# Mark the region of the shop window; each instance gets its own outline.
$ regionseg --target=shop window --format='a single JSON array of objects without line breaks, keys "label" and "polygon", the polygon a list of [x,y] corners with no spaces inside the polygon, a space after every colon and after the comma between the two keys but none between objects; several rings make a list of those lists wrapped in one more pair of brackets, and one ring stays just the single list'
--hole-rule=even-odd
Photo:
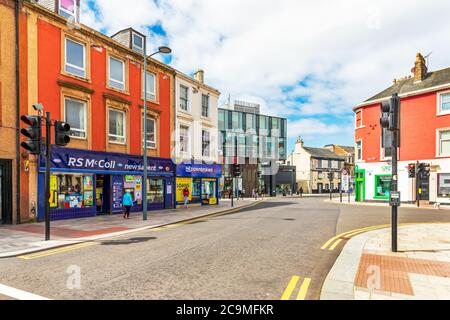
[{"label": "shop window", "polygon": [[66,38],[65,41],[65,61],[64,68],[65,72],[69,73],[76,76],[84,78],[86,77],[86,52],[85,45],[74,41],[70,39]]},{"label": "shop window", "polygon": [[189,88],[183,85],[180,85],[180,108],[185,111],[188,111],[189,105]]},{"label": "shop window", "polygon": [[202,200],[208,204],[215,204],[214,199],[216,199],[216,192],[217,184],[215,180],[203,180],[202,183]]},{"label": "shop window", "polygon": [[126,118],[125,112],[111,109],[109,111],[109,141],[112,142],[121,143],[125,143],[126,140],[125,135],[126,130],[125,126],[125,122]]},{"label": "shop window", "polygon": [[163,179],[153,178],[148,178],[147,181],[147,195],[148,203],[164,203],[164,183]]},{"label": "shop window", "polygon": [[443,174],[438,174],[438,197],[441,197],[450,198],[450,175],[449,173],[445,173]]},{"label": "shop window", "polygon": [[190,201],[195,202],[200,202],[201,200],[201,187],[202,189],[201,179],[197,178],[194,178],[192,182],[192,194],[191,196],[192,200]]},{"label": "shop window", "polygon": [[69,98],[65,98],[65,121],[69,124],[71,128],[70,135],[73,137],[82,138],[86,138],[86,103],[82,101],[76,100]]},{"label": "shop window", "polygon": [[[147,118],[146,129],[147,133],[147,137],[146,141],[147,145],[147,149],[148,148],[156,149],[156,123],[155,119],[149,118]],[[142,135],[143,141],[144,139],[144,117],[142,114]],[[143,142],[143,147],[144,145],[144,141]]]},{"label": "shop window", "polygon": [[392,176],[390,175],[376,175],[375,178],[375,197],[373,198],[380,199],[389,199],[391,188]]},{"label": "shop window", "polygon": [[135,202],[138,206],[142,204],[142,176],[127,175],[125,176],[124,177],[124,193],[128,192],[131,194],[134,204]]},{"label": "shop window", "polygon": [[58,174],[54,175],[52,174],[50,178],[50,204],[51,208],[65,209],[74,208],[86,208],[94,206],[94,196],[93,175],[69,174]]},{"label": "shop window", "polygon": [[111,57],[109,57],[109,86],[113,88],[121,90],[125,90],[125,62],[115,58]]},{"label": "shop window", "polygon": [[[155,74],[148,72],[146,72],[146,89],[147,99],[154,101],[156,100],[156,78]],[[143,83],[142,87],[144,87],[144,80]]]}]

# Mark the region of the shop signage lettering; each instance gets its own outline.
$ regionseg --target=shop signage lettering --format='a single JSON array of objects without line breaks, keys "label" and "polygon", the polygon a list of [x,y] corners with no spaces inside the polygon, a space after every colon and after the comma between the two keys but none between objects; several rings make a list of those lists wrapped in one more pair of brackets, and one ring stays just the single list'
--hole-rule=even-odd
[{"label": "shop signage lettering", "polygon": [[[137,172],[144,172],[143,157],[126,155],[114,153],[108,153],[64,148],[53,146],[51,164],[53,169],[95,170],[104,171],[109,171],[112,173],[122,173],[127,174]],[[156,173],[160,175],[172,175],[174,168],[173,163],[170,159],[152,158],[148,158],[148,169],[149,173]],[[45,159],[41,156],[40,163],[40,169],[45,171]]]},{"label": "shop signage lettering", "polygon": [[204,164],[178,164],[177,167],[177,177],[185,177],[208,178],[220,178],[222,175],[222,166],[215,164],[210,165]]}]

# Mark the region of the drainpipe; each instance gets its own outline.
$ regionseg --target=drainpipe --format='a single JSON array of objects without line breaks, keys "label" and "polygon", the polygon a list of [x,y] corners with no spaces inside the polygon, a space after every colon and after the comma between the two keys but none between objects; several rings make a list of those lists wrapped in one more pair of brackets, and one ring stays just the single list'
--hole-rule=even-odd
[{"label": "drainpipe", "polygon": [[15,3],[15,42],[15,71],[16,81],[15,85],[16,91],[16,223],[20,225],[20,172],[21,174],[20,166],[20,82],[19,49],[19,14],[21,5],[23,0],[16,0]]},{"label": "drainpipe", "polygon": [[[173,81],[173,86],[172,95],[173,99],[174,115],[174,121],[173,140],[174,138],[173,144],[173,148],[172,159],[174,160],[177,159],[177,140],[178,136],[177,125],[178,124],[177,117],[177,103],[176,98],[177,82],[177,77],[176,72],[174,72]],[[173,193],[172,202],[172,209],[176,209],[176,181],[177,163],[173,161],[174,165],[172,193]]]}]

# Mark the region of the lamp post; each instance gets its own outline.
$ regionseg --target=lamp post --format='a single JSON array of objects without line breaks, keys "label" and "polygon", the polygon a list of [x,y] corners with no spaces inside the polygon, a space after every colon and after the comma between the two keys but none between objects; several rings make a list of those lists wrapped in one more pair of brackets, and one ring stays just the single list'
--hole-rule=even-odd
[{"label": "lamp post", "polygon": [[147,187],[148,167],[147,144],[147,59],[159,53],[165,54],[169,54],[173,51],[169,47],[161,46],[157,51],[147,56],[146,53],[146,49],[144,49],[144,99],[144,121],[143,127],[144,139],[143,144],[144,142],[144,168],[143,189],[142,187],[143,193],[143,219],[144,221],[148,219],[147,204],[148,204],[147,193]]}]

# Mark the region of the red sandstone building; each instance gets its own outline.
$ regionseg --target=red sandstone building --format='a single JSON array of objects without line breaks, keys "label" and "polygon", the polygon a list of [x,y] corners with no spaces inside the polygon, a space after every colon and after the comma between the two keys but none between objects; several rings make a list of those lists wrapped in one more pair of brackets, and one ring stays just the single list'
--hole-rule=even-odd
[{"label": "red sandstone building", "polygon": [[[416,192],[419,186],[422,192],[420,199],[434,203],[450,203],[450,68],[429,72],[425,60],[421,54],[417,54],[412,76],[394,81],[392,86],[355,107],[355,136],[356,142],[355,155],[357,167],[355,173],[355,189],[357,201],[387,201],[389,197],[391,177],[390,150],[385,150],[381,145],[382,133],[379,122],[380,118],[380,104],[394,93],[398,93],[401,99],[401,145],[399,149],[399,189],[401,193],[402,201],[411,202],[416,200]],[[408,178],[408,164],[417,162],[428,163],[431,167],[430,177],[425,179]]]}]

